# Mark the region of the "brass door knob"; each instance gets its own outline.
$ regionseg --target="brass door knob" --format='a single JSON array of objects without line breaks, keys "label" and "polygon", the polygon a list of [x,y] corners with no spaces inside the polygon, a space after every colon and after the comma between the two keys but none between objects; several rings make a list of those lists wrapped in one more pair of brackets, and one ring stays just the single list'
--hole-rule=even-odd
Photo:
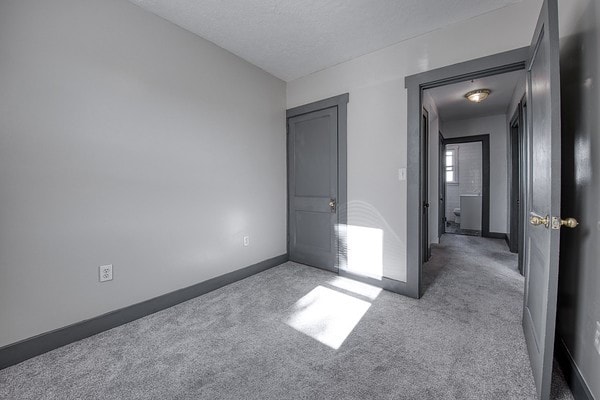
[{"label": "brass door knob", "polygon": [[530,218],[529,222],[533,225],[536,226],[540,225],[544,225],[545,227],[549,227],[549,218],[548,216],[544,217],[541,217],[536,215],[532,215]]},{"label": "brass door knob", "polygon": [[329,204],[330,210],[332,213],[336,211],[336,205],[337,207],[336,200],[334,199],[330,199]]},{"label": "brass door knob", "polygon": [[578,221],[574,218],[569,218],[565,219],[561,219],[560,221],[560,225],[569,228],[574,228],[578,226],[579,225]]}]

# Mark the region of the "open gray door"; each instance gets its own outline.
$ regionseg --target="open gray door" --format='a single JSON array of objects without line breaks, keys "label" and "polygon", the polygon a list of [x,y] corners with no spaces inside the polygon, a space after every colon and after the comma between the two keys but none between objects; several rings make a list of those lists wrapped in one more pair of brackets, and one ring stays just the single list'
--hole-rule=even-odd
[{"label": "open gray door", "polygon": [[289,201],[289,260],[337,272],[337,237],[335,233],[335,226],[337,219],[337,180],[338,110],[336,106],[288,118],[288,151],[289,169],[288,173]]},{"label": "open gray door", "polygon": [[543,4],[532,42],[527,66],[528,128],[527,154],[528,170],[526,205],[529,215],[529,222],[525,234],[525,288],[523,322],[523,327],[537,392],[540,399],[549,399],[552,370],[557,294],[560,228],[562,224],[572,227],[577,224],[572,220],[560,220],[561,176],[561,147],[558,16],[557,0],[545,0]]}]

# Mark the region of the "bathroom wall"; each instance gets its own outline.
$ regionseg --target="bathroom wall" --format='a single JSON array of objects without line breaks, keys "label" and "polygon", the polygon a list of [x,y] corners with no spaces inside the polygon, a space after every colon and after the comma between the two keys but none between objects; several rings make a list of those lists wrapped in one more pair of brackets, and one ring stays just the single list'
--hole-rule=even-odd
[{"label": "bathroom wall", "polygon": [[460,207],[460,194],[466,194],[481,193],[482,189],[482,149],[480,142],[466,143],[458,144],[458,172],[459,180],[458,184],[446,183],[446,218],[450,221],[454,221],[454,217],[453,210]]},{"label": "bathroom wall", "polygon": [[459,144],[459,194],[480,194],[482,190],[482,149],[481,142],[476,142],[472,143]]},{"label": "bathroom wall", "polygon": [[446,217],[447,221],[455,222],[455,216],[452,211],[456,208],[459,208],[460,204],[459,199],[460,201],[459,194],[459,185],[455,184],[446,184]]}]

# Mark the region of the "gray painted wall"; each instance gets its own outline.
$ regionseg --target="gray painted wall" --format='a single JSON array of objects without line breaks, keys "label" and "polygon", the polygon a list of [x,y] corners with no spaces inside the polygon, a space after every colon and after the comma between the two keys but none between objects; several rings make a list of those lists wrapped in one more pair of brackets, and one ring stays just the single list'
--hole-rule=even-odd
[{"label": "gray painted wall", "polygon": [[[0,3],[0,271],[0,346],[4,345],[203,281],[286,252],[285,83],[210,43],[124,0],[55,0],[49,1],[5,0]],[[98,265],[114,263],[114,281],[98,283]],[[250,234],[250,247],[242,246],[242,236]]]},{"label": "gray painted wall", "polygon": [[596,399],[600,399],[600,355],[594,347],[594,340],[600,319],[600,145],[599,129],[600,123],[600,33],[600,6],[596,0],[560,0],[561,50],[561,69],[563,156],[562,216],[577,218],[581,225],[573,230],[563,229],[561,233],[561,248],[557,329],[557,340],[563,340]]},{"label": "gray painted wall", "polygon": [[508,232],[507,215],[508,217],[508,174],[507,151],[508,135],[505,114],[463,120],[449,121],[443,121],[443,133],[445,138],[490,134],[490,231],[495,232],[504,233]]}]

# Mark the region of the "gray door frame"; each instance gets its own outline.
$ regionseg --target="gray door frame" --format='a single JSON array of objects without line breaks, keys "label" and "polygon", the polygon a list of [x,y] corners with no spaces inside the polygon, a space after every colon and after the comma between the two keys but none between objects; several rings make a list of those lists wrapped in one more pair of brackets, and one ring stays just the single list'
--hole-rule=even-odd
[{"label": "gray door frame", "polygon": [[287,230],[287,252],[289,258],[290,250],[290,212],[289,201],[290,197],[289,178],[290,174],[289,139],[289,119],[298,116],[334,107],[337,108],[338,127],[337,146],[337,201],[335,234],[337,235],[336,246],[337,251],[336,263],[335,267],[338,272],[347,265],[347,255],[345,249],[346,238],[345,235],[345,229],[337,229],[341,226],[346,226],[347,222],[347,204],[348,200],[347,195],[347,105],[349,101],[349,94],[345,93],[340,95],[304,105],[292,108],[286,111],[286,142],[287,166]]},{"label": "gray door frame", "polygon": [[[525,137],[523,117],[524,98],[519,103],[510,121],[509,128],[510,173],[509,178],[509,197],[510,201],[509,208],[509,247],[511,252],[516,253],[521,253],[522,249],[523,235],[521,234],[522,228],[522,215],[524,188],[525,181],[522,178],[524,170],[522,148],[523,150]],[[521,261],[523,257],[519,257],[519,271],[523,273]]]},{"label": "gray door frame", "polygon": [[528,148],[527,149],[528,115],[528,108],[527,97],[525,94],[521,101],[521,112],[522,116],[521,120],[522,124],[521,125],[522,135],[520,143],[520,160],[521,164],[520,185],[520,214],[521,222],[519,225],[520,232],[519,233],[518,254],[518,263],[521,274],[525,276],[526,272],[525,260],[524,255],[526,231],[528,222],[527,197],[527,190],[526,186],[528,173],[526,164]]},{"label": "gray door frame", "polygon": [[408,295],[419,299],[422,294],[422,236],[420,231],[422,227],[422,208],[423,201],[421,194],[422,169],[421,164],[425,149],[421,148],[421,115],[423,91],[432,88],[518,70],[525,70],[528,58],[529,46],[509,51],[409,76],[405,77],[405,85],[408,95],[407,119],[407,228],[409,232],[419,230],[419,234],[412,234],[407,236],[407,277]]},{"label": "gray door frame", "polygon": [[438,193],[439,197],[438,216],[438,237],[441,237],[445,233],[446,215],[446,180],[445,157],[445,140],[441,132],[439,132],[438,176]]},{"label": "gray door frame", "polygon": [[[424,171],[422,175],[423,180],[421,184],[422,195],[421,196],[423,200],[422,205],[421,231],[422,239],[425,243],[425,245],[422,250],[423,252],[422,258],[423,256],[425,262],[429,260],[431,255],[431,244],[429,240],[429,211],[430,207],[429,196],[429,152],[428,150],[423,153],[422,163],[422,167]],[[426,149],[429,149],[429,121],[429,114],[426,108],[422,107],[422,122],[421,127],[422,131],[421,136],[422,141],[421,145]]]}]

